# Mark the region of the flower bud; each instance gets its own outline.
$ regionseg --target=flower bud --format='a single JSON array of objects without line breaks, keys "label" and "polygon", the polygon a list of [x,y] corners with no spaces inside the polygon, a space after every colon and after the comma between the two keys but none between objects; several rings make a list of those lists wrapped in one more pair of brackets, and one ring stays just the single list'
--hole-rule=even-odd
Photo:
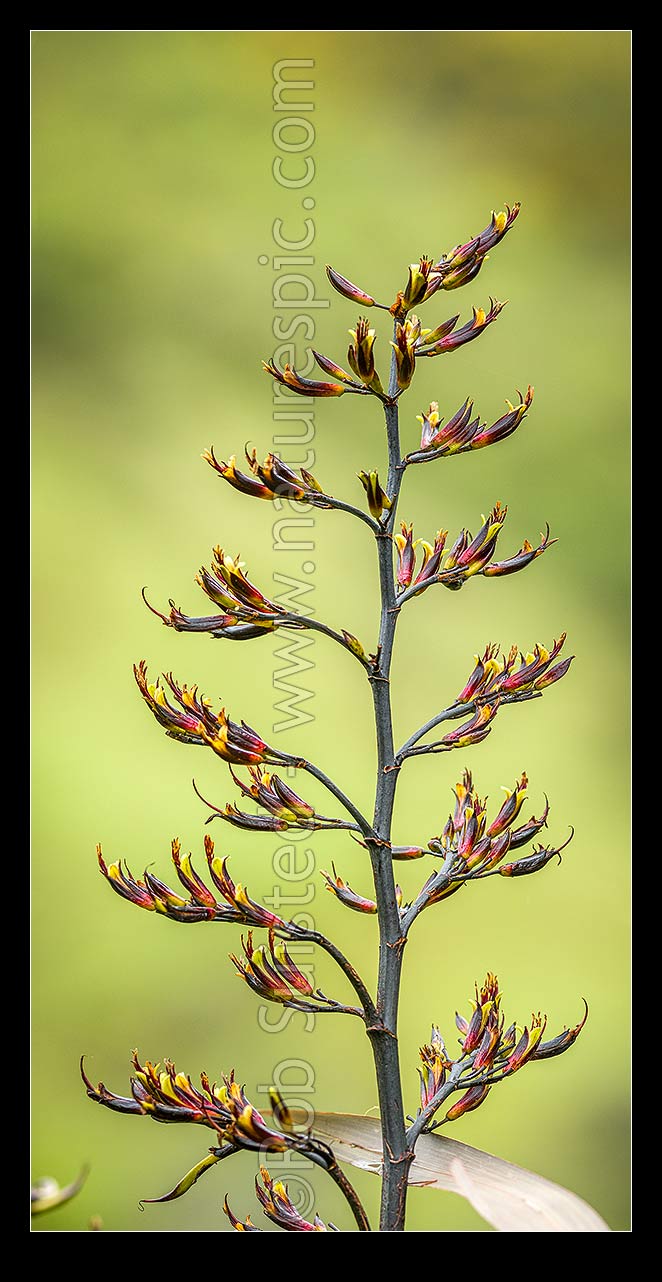
[{"label": "flower bud", "polygon": [[378,395],[383,395],[383,389],[375,368],[373,350],[375,339],[375,330],[370,328],[368,321],[360,316],[356,329],[349,332],[354,341],[348,350],[348,361],[353,372],[363,385]]},{"label": "flower bud", "polygon": [[334,865],[332,863],[333,877],[321,869],[321,874],[327,883],[326,887],[339,901],[352,910],[366,914],[376,914],[377,906],[375,902],[359,895],[350,888],[337,873]]},{"label": "flower bud", "polygon": [[414,375],[416,351],[421,332],[421,323],[414,315],[409,319],[396,325],[395,338],[391,345],[395,353],[396,365],[396,374],[398,387],[403,390],[409,386]]},{"label": "flower bud", "polygon": [[310,380],[300,375],[287,363],[282,371],[272,361],[262,363],[263,369],[277,381],[299,394],[304,396],[321,397],[338,397],[346,392],[363,393],[368,390],[353,383],[347,384]]},{"label": "flower bud", "polygon": [[450,1121],[456,1120],[466,1113],[472,1111],[480,1106],[487,1097],[491,1089],[490,1085],[477,1085],[469,1088],[465,1093],[447,1112],[445,1116],[445,1120]]},{"label": "flower bud", "polygon": [[392,502],[382,489],[379,482],[378,474],[375,470],[368,473],[362,471],[357,475],[363,486],[367,496],[369,511],[375,520],[379,520],[384,512],[391,509]]},{"label": "flower bud", "polygon": [[327,276],[333,288],[343,296],[347,298],[351,301],[365,307],[370,307],[375,305],[375,299],[338,273],[327,264],[326,269]]}]

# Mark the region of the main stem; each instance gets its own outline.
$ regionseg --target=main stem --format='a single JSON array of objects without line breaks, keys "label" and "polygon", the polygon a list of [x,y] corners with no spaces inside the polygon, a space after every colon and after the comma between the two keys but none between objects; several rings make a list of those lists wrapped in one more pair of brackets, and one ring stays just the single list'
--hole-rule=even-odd
[{"label": "main stem", "polygon": [[[378,667],[371,679],[374,705],[378,762],[373,828],[378,840],[368,840],[374,881],[379,929],[379,961],[377,995],[377,1021],[368,1029],[374,1054],[383,1146],[383,1169],[380,1223],[380,1232],[404,1231],[408,1174],[413,1154],[408,1149],[403,1105],[397,1033],[397,1018],[404,943],[397,900],[390,845],[392,820],[398,770],[393,768],[394,750],[390,690],[390,671],[398,609],[396,601],[391,534],[394,524],[401,479],[398,408],[396,404],[385,405],[389,465],[386,491],[392,503],[387,524],[377,538],[381,607]],[[398,392],[393,358],[389,394],[392,398]]]}]

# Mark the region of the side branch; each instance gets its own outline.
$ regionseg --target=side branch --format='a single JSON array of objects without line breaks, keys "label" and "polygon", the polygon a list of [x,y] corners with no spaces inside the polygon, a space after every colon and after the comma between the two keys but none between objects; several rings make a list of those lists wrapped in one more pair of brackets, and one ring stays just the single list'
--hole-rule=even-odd
[{"label": "side branch", "polygon": [[441,892],[454,881],[460,881],[465,879],[453,874],[453,868],[462,862],[456,851],[451,851],[434,877],[430,878],[418,895],[402,915],[401,923],[402,935],[406,938],[413,923],[428,904],[432,896]]},{"label": "side branch", "polygon": [[375,831],[362,813],[330,777],[312,763],[301,758],[288,757],[287,762],[297,768],[305,771],[322,783],[327,790],[332,794],[355,820],[363,836],[369,839],[374,839],[376,835]]},{"label": "side branch", "polygon": [[373,533],[378,534],[381,528],[378,522],[368,513],[349,503],[331,496],[324,495],[324,503],[311,504],[315,506],[333,509],[349,513],[366,523]]},{"label": "side branch", "polygon": [[279,625],[305,630],[311,630],[316,631],[332,639],[354,657],[366,671],[371,672],[372,665],[367,656],[362,657],[358,650],[347,640],[345,635],[336,631],[324,623],[292,613],[285,613],[277,619]]},{"label": "side branch", "polygon": [[290,938],[294,940],[304,940],[316,944],[332,957],[346,977],[360,1000],[366,1020],[370,1024],[376,1017],[376,1009],[372,998],[365,984],[353,966],[336,945],[324,935],[317,931],[299,927],[294,923],[287,923],[290,933]]},{"label": "side branch", "polygon": [[479,700],[454,704],[442,710],[416,731],[401,747],[395,755],[394,764],[399,766],[407,757],[442,750],[446,747],[437,742],[416,747],[420,739],[438,725],[446,721],[460,719],[499,699],[500,705],[522,702],[541,697],[542,692],[530,690],[511,694],[498,694]]}]

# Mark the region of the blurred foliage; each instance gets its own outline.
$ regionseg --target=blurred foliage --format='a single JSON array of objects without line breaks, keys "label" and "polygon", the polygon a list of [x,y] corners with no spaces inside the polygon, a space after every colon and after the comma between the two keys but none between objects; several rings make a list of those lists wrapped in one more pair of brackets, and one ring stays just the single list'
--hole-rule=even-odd
[{"label": "blurred foliage", "polygon": [[[138,1199],[162,1194],[207,1150],[208,1133],[112,1116],[88,1103],[77,1075],[78,1055],[116,1091],[128,1085],[130,1050],[214,1076],[234,1065],[259,1108],[277,1062],[294,1055],[313,1065],[318,1107],[363,1112],[377,1104],[370,1057],[358,1021],[319,1017],[311,1035],[297,1013],[285,1031],[269,1037],[258,1025],[258,1000],[236,981],[225,954],[239,943],[235,928],[185,929],[122,905],[98,876],[93,847],[102,839],[106,858],[167,874],[173,834],[201,860],[204,813],[189,780],[220,803],[235,793],[221,762],[168,741],[148,717],[133,685],[131,662],[145,655],[153,673],[171,668],[268,735],[274,732],[279,636],[236,646],[167,632],[145,609],[138,593],[205,613],[193,576],[215,542],[241,555],[264,591],[274,590],[274,571],[300,577],[304,558],[315,563],[308,598],[318,616],[375,645],[375,558],[367,530],[339,512],[314,515],[313,553],[272,553],[273,508],[230,491],[199,458],[212,442],[219,457],[273,446],[272,389],[259,364],[274,351],[271,265],[273,220],[285,219],[285,236],[300,237],[303,196],[315,199],[312,277],[318,297],[329,298],[325,261],[389,302],[420,253],[438,254],[485,227],[491,209],[521,199],[523,214],[473,285],[426,305],[428,325],[494,296],[510,304],[487,335],[449,359],[423,362],[401,407],[405,445],[417,441],[416,416],[434,397],[447,417],[469,393],[490,423],[517,387],[536,386],[535,406],[515,438],[486,451],[411,469],[400,509],[422,535],[476,524],[497,498],[511,505],[500,549],[505,556],[549,522],[561,542],[520,577],[472,582],[458,595],[434,589],[402,612],[393,679],[398,740],[456,694],[488,640],[527,647],[567,631],[576,661],[566,681],[532,705],[502,710],[490,739],[468,752],[411,762],[402,773],[394,839],[425,843],[447,818],[451,787],[466,763],[492,800],[526,768],[533,808],[550,795],[550,839],[577,832],[563,862],[528,880],[482,884],[423,915],[409,943],[402,1004],[401,1045],[408,1107],[415,1108],[417,1051],[435,1020],[446,1035],[488,967],[498,973],[508,1013],[547,1010],[553,1030],[579,1018],[584,994],[592,1010],[584,1036],[565,1058],[529,1068],[454,1127],[453,1135],[558,1180],[589,1200],[616,1230],[628,1228],[628,464],[629,35],[622,32],[227,33],[52,32],[33,35],[34,203],[34,1170],[63,1174],[87,1160],[93,1171],[79,1197],[37,1228],[80,1231],[98,1211],[108,1231],[228,1230],[220,1208],[226,1189],[236,1214],[257,1216],[251,1185],[258,1163],[245,1154],[210,1174],[179,1203],[139,1210]],[[312,668],[293,680],[311,691],[312,722],[277,741],[315,760],[368,807],[374,770],[369,691],[358,666],[323,637],[315,638]],[[314,470],[330,491],[361,503],[357,470],[384,465],[378,404],[347,398],[315,405]],[[314,58],[315,179],[304,192],[283,190],[273,178],[272,66],[280,58]],[[346,912],[327,895],[319,875],[311,913],[371,978],[375,967],[375,922]],[[215,826],[218,847],[255,896],[271,893],[275,842]],[[419,1189],[411,1194],[410,1229],[490,1231],[461,1200]],[[371,889],[363,852],[346,837],[320,833],[310,841],[317,869],[335,864],[359,892]],[[336,296],[315,314],[315,347],[342,361],[355,310]],[[307,1171],[322,1217],[349,1227],[336,1191],[320,1172]],[[346,991],[322,956],[314,958],[318,983],[339,997]],[[375,1215],[378,1181],[356,1172],[356,1183]],[[427,873],[423,861],[401,871],[408,896]],[[382,318],[376,352],[387,365],[388,318]]]}]

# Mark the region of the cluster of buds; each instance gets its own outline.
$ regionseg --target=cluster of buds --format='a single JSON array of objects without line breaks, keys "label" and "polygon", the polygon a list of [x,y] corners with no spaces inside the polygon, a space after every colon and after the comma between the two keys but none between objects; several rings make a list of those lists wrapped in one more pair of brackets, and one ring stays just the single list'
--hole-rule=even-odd
[{"label": "cluster of buds", "polygon": [[431,1041],[419,1050],[423,1068],[421,1072],[420,1112],[425,1112],[428,1121],[451,1094],[462,1092],[461,1097],[445,1112],[444,1121],[453,1121],[482,1105],[494,1084],[511,1076],[529,1062],[546,1059],[562,1054],[574,1043],[586,1022],[588,1007],[579,1023],[546,1042],[542,1041],[548,1020],[539,1013],[534,1013],[529,1023],[522,1028],[513,1023],[506,1029],[504,1017],[500,1010],[501,994],[496,976],[488,972],[480,991],[476,985],[472,1013],[469,1020],[456,1013],[456,1023],[461,1035],[459,1057],[451,1059],[438,1029],[433,1027]]},{"label": "cluster of buds", "polygon": [[[374,901],[358,894],[338,874],[334,864],[332,864],[333,876],[321,869],[321,875],[325,880],[327,889],[343,904],[354,911],[366,914],[377,914],[377,906]],[[403,894],[400,886],[396,884],[395,891],[398,908],[402,908],[403,900]]]},{"label": "cluster of buds", "polygon": [[233,1071],[222,1077],[222,1085],[212,1084],[205,1072],[200,1075],[201,1090],[193,1086],[190,1076],[177,1071],[172,1061],[165,1060],[163,1066],[146,1061],[143,1067],[134,1051],[132,1058],[134,1073],[130,1080],[131,1097],[122,1097],[110,1092],[101,1081],[96,1088],[86,1075],[81,1060],[81,1073],[89,1098],[113,1111],[130,1114],[150,1116],[158,1122],[199,1124],[215,1131],[220,1142],[234,1147],[256,1151],[283,1152],[305,1141],[305,1137],[296,1135],[292,1128],[288,1131],[274,1131],[247,1098],[242,1087],[236,1082]]},{"label": "cluster of buds", "polygon": [[[480,799],[474,787],[471,773],[465,769],[462,779],[454,788],[455,806],[441,834],[428,842],[428,849],[443,860],[443,871],[432,875],[428,884],[430,892],[427,903],[435,902],[463,884],[468,879],[477,879],[495,871],[507,877],[526,875],[542,868],[566,847],[538,847],[528,857],[504,864],[506,855],[520,849],[532,841],[547,824],[549,805],[546,797],[544,809],[539,817],[533,816],[518,827],[514,827],[526,798],[528,779],[524,772],[512,790],[504,787],[505,798],[495,818],[488,825],[486,801]],[[437,886],[440,894],[434,894]]]},{"label": "cluster of buds", "polygon": [[326,270],[329,281],[333,288],[344,297],[365,308],[376,307],[389,311],[396,321],[402,321],[413,308],[427,301],[440,289],[453,290],[475,279],[487,257],[489,251],[500,242],[512,226],[520,211],[520,204],[516,203],[512,208],[506,205],[505,210],[498,213],[492,212],[490,223],[479,235],[443,254],[438,262],[426,256],[409,265],[407,285],[399,291],[390,309],[377,302],[375,298],[327,265]]},{"label": "cluster of buds", "polygon": [[[409,265],[407,285],[397,295],[390,309],[377,302],[374,297],[327,265],[326,270],[330,285],[344,297],[364,308],[376,307],[390,312],[396,323],[395,340],[392,345],[396,355],[398,388],[403,391],[412,382],[416,356],[435,356],[454,350],[478,337],[499,314],[504,305],[490,298],[490,309],[473,308],[472,319],[456,330],[459,314],[434,329],[421,329],[420,319],[413,315],[407,319],[414,308],[426,302],[439,290],[452,290],[475,279],[490,249],[502,239],[518,215],[520,205],[497,214],[493,212],[490,224],[476,237],[456,247],[437,262],[426,256]],[[335,381],[325,382],[308,379],[287,364],[281,371],[273,361],[263,362],[264,370],[282,384],[300,395],[316,397],[335,397],[347,392],[358,394],[373,393],[383,400],[387,399],[375,368],[373,351],[375,332],[364,317],[360,317],[355,330],[349,330],[353,341],[347,353],[351,374],[325,356],[313,351],[317,365]]]},{"label": "cluster of buds", "polygon": [[469,397],[450,419],[444,424],[440,416],[438,402],[432,402],[428,411],[417,417],[422,427],[420,449],[407,456],[406,462],[419,462],[431,457],[444,457],[472,450],[477,450],[504,440],[516,430],[532,404],[534,393],[530,385],[524,397],[518,390],[519,402],[516,406],[507,400],[508,412],[489,427],[477,416],[473,418],[473,402]]},{"label": "cluster of buds", "polygon": [[182,855],[180,842],[175,838],[172,843],[172,859],[178,879],[187,892],[186,899],[147,870],[141,879],[134,878],[127,866],[120,861],[106,866],[100,845],[96,848],[100,871],[117,894],[137,906],[183,923],[206,921],[233,923],[285,931],[289,929],[284,921],[250,898],[246,889],[239,883],[235,884],[227,869],[227,858],[222,860],[215,855],[212,838],[205,834],[204,844],[210,879],[220,895],[220,901],[204,883],[194,869],[190,855]]},{"label": "cluster of buds", "polygon": [[207,633],[216,638],[243,640],[265,635],[283,622],[283,612],[276,604],[263,595],[255,585],[250,582],[244,573],[239,556],[232,558],[219,547],[213,550],[212,569],[202,567],[195,579],[211,601],[223,610],[222,614],[200,617],[187,616],[170,600],[170,614],[166,615],[155,609],[147,600],[143,589],[143,598],[151,611],[167,626],[179,632]]},{"label": "cluster of buds", "polygon": [[232,953],[231,958],[240,977],[262,998],[300,1011],[336,1012],[362,1014],[358,1008],[344,1006],[327,997],[320,989],[315,990],[307,977],[295,963],[282,942],[276,943],[274,931],[270,929],[268,946],[254,947],[252,931],[248,931],[246,939],[242,934],[241,941],[244,955],[241,959]]},{"label": "cluster of buds", "polygon": [[570,656],[556,665],[555,661],[567,639],[565,631],[552,645],[551,651],[537,642],[532,652],[525,655],[515,645],[499,660],[499,646],[488,644],[482,656],[475,655],[475,666],[467,682],[457,698],[458,703],[478,703],[506,696],[512,698],[539,693],[565,676],[575,656]]},{"label": "cluster of buds", "polygon": [[[255,1180],[255,1189],[257,1198],[260,1203],[267,1218],[283,1230],[291,1232],[328,1231],[338,1231],[334,1225],[326,1226],[317,1214],[312,1222],[302,1217],[291,1199],[287,1186],[280,1181],[274,1181],[265,1167],[261,1166],[259,1175]],[[262,1231],[253,1224],[249,1214],[244,1221],[240,1221],[232,1212],[226,1196],[223,1209],[234,1230],[245,1232],[257,1232]]]},{"label": "cluster of buds", "polygon": [[183,743],[209,747],[224,760],[233,764],[250,765],[269,762],[280,763],[287,759],[284,755],[269,747],[246,722],[236,723],[230,720],[222,707],[217,715],[211,711],[211,701],[199,695],[197,686],[179,686],[171,674],[162,674],[176,702],[173,706],[158,678],[155,683],[148,682],[146,663],[142,660],[133,670],[139,690],[153,716],[171,738]]},{"label": "cluster of buds", "polygon": [[[490,298],[490,308],[472,308],[472,318],[458,329],[459,312],[434,329],[424,329],[415,314],[406,319],[407,311],[400,308],[396,317],[395,340],[391,344],[395,352],[398,388],[402,391],[410,386],[414,373],[417,357],[432,357],[451,352],[472,341],[482,334],[499,315],[505,304]],[[387,399],[375,368],[373,351],[375,332],[364,318],[359,318],[356,330],[349,330],[354,341],[348,352],[348,361],[359,382],[341,367],[322,354],[314,352],[315,360],[322,370],[337,381],[325,382],[307,379],[300,375],[287,363],[282,371],[272,361],[263,362],[264,371],[294,392],[307,397],[335,397],[347,392],[358,394],[374,394],[383,400]]]},{"label": "cluster of buds", "polygon": [[239,471],[236,466],[236,457],[232,456],[227,462],[217,460],[212,447],[202,455],[219,476],[236,489],[250,496],[273,501],[280,499],[309,502],[321,506],[325,505],[325,496],[316,478],[302,467],[297,474],[272,452],[268,453],[263,463],[258,463],[255,448],[249,453],[246,448],[245,453],[250,475]]},{"label": "cluster of buds", "polygon": [[[194,1086],[189,1075],[177,1071],[174,1063],[166,1059],[162,1065],[148,1061],[142,1065],[135,1050],[132,1056],[133,1074],[130,1079],[130,1095],[125,1097],[110,1092],[102,1081],[95,1087],[85,1072],[83,1058],[80,1064],[81,1075],[89,1099],[115,1112],[149,1117],[161,1123],[181,1123],[201,1125],[215,1132],[216,1144],[202,1161],[187,1173],[172,1192],[156,1201],[169,1201],[184,1194],[203,1173],[219,1161],[239,1150],[282,1154],[289,1150],[295,1150],[311,1157],[318,1165],[327,1168],[334,1160],[330,1148],[306,1131],[296,1131],[290,1112],[276,1088],[270,1091],[273,1118],[279,1129],[274,1129],[248,1099],[242,1086],[236,1081],[234,1071],[222,1075],[221,1084],[212,1083],[205,1072],[200,1074],[200,1089]],[[266,1170],[261,1167],[262,1186],[257,1188],[258,1198],[269,1218],[292,1231],[319,1230],[318,1218],[310,1225],[298,1215],[283,1184],[272,1182]],[[244,1223],[235,1222],[226,1200],[225,1210],[234,1226],[241,1231],[257,1231],[248,1218]]]},{"label": "cluster of buds", "polygon": [[441,289],[452,290],[470,282],[477,276],[490,250],[495,247],[511,228],[520,211],[520,204],[516,203],[512,208],[506,205],[505,210],[498,213],[492,212],[490,223],[478,236],[461,245],[457,246],[447,254],[443,255],[435,267],[435,273],[441,277]]},{"label": "cluster of buds", "polygon": [[356,824],[346,821],[317,814],[313,807],[285,784],[278,775],[264,771],[258,766],[248,768],[251,783],[246,783],[235,774],[230,766],[230,772],[235,783],[245,797],[255,802],[266,811],[267,815],[253,815],[240,810],[231,802],[220,808],[204,801],[213,812],[206,822],[211,822],[216,818],[220,818],[239,828],[251,831],[263,831],[278,832],[293,828],[313,830],[326,829],[356,829]]},{"label": "cluster of buds", "polygon": [[457,330],[459,314],[449,319],[433,330],[422,328],[420,319],[414,314],[396,323],[394,340],[391,345],[395,353],[397,384],[401,391],[408,388],[414,375],[416,358],[421,357],[431,357],[453,351],[478,337],[499,315],[505,304],[490,299],[490,309],[473,308],[472,318]]},{"label": "cluster of buds", "polygon": [[[413,525],[401,524],[401,535],[396,535],[394,541],[398,550],[397,581],[401,592],[410,589],[407,596],[416,596],[434,583],[439,583],[451,590],[459,590],[468,579],[476,575],[488,577],[506,576],[520,571],[545,552],[557,540],[550,540],[548,525],[536,549],[527,539],[516,554],[504,561],[492,561],[497,542],[505,521],[508,509],[497,502],[487,517],[483,516],[483,523],[474,538],[468,530],[463,529],[442,562],[442,555],[445,550],[447,531],[439,530],[433,546],[423,540],[413,540]],[[422,547],[422,564],[416,575],[416,548]]]}]

